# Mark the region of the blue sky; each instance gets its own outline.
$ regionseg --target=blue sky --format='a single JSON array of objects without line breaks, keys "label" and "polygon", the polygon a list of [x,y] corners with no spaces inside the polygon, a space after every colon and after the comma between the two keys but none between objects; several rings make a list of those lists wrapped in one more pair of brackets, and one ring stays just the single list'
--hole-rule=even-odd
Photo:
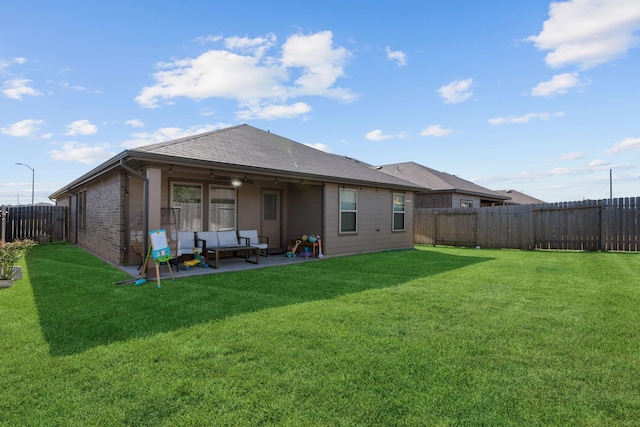
[{"label": "blue sky", "polygon": [[335,154],[357,158],[374,165],[411,161],[465,178],[490,189],[515,189],[549,202],[609,198],[611,170],[614,197],[640,196],[640,2],[636,0],[577,0],[553,2],[539,0],[335,1],[117,1],[2,1],[0,17],[0,204],[30,204],[32,173],[21,162],[35,169],[35,202],[49,202],[47,196],[127,148],[245,123]]}]

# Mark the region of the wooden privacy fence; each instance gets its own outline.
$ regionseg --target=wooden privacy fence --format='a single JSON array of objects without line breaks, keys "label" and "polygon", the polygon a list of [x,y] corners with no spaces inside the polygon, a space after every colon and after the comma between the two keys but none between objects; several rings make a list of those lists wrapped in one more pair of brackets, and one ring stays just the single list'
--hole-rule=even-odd
[{"label": "wooden privacy fence", "polygon": [[0,211],[2,240],[7,242],[16,240],[29,239],[35,240],[41,242],[63,241],[67,239],[67,233],[68,211],[66,207],[54,206],[1,206]]},{"label": "wooden privacy fence", "polygon": [[621,251],[640,251],[639,239],[640,229],[639,219],[640,197],[543,204],[505,206],[474,208],[419,208],[415,209],[414,228],[414,240],[418,244],[442,245],[491,248],[584,250]]}]

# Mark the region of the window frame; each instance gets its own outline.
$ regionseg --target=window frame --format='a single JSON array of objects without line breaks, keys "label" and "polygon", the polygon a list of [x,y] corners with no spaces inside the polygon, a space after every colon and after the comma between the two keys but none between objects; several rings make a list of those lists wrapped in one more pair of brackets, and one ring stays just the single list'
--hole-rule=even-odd
[{"label": "window frame", "polygon": [[[402,193],[392,193],[392,222],[391,227],[393,232],[397,232],[406,231],[406,194]],[[402,197],[403,201],[402,202],[402,211],[396,211],[396,197]],[[402,215],[402,228],[396,229],[396,220],[395,222],[396,215]]]},{"label": "window frame", "polygon": [[[460,202],[460,208],[473,208],[474,206],[474,202],[473,200],[465,199],[461,199]],[[463,206],[463,204],[466,204],[466,206]]]},{"label": "window frame", "polygon": [[[339,195],[339,234],[356,234],[358,231],[358,216],[359,194],[357,189],[353,188],[346,188],[342,187],[344,188],[340,188]],[[355,196],[355,209],[343,209],[342,203],[343,201],[343,193],[347,192],[353,193]],[[354,230],[343,230],[343,214],[355,214],[354,225]]]},{"label": "window frame", "polygon": [[[237,231],[237,212],[238,200],[237,202],[238,193],[237,188],[233,186],[229,186],[216,184],[209,184],[208,189],[208,231]],[[214,229],[212,221],[213,220],[211,211],[213,198],[212,197],[212,189],[229,190],[233,191],[233,223],[231,228],[224,228]]]},{"label": "window frame", "polygon": [[177,224],[179,231],[202,231],[203,224],[204,218],[203,219],[204,209],[203,184],[194,182],[184,181],[170,181],[170,207],[171,207],[180,211],[178,212],[182,212],[182,207],[177,207],[173,204],[175,203],[174,196],[175,186],[192,187],[196,187],[199,189],[200,203],[199,221],[200,223],[199,227],[195,230],[190,229],[188,230],[181,230],[180,218]]}]

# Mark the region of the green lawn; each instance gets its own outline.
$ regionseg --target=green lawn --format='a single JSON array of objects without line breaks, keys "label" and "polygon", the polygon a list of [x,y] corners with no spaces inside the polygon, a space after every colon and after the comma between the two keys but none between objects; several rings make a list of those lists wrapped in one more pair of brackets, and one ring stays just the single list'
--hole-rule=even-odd
[{"label": "green lawn", "polygon": [[419,247],[415,250],[336,258],[287,266],[166,281],[160,290],[154,284],[114,286],[126,275],[69,244],[35,246],[22,263],[25,277],[8,290],[0,290],[0,425],[141,425],[164,426],[197,425],[294,425],[298,426],[383,425],[544,425],[607,426],[638,425],[640,418],[640,261],[639,254],[511,251]]}]

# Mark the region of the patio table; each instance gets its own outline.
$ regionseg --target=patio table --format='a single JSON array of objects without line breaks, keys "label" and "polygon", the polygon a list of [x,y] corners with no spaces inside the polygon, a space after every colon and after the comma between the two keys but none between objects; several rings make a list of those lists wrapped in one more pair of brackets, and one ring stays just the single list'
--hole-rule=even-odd
[{"label": "patio table", "polygon": [[[259,248],[251,246],[243,245],[232,245],[230,246],[207,247],[207,258],[210,262],[211,258],[210,255],[213,255],[213,259],[214,261],[213,266],[214,270],[218,268],[219,258],[219,253],[237,253],[244,252],[245,257],[245,261],[250,263],[259,264]],[[255,260],[251,259],[252,254],[255,258]]]}]

